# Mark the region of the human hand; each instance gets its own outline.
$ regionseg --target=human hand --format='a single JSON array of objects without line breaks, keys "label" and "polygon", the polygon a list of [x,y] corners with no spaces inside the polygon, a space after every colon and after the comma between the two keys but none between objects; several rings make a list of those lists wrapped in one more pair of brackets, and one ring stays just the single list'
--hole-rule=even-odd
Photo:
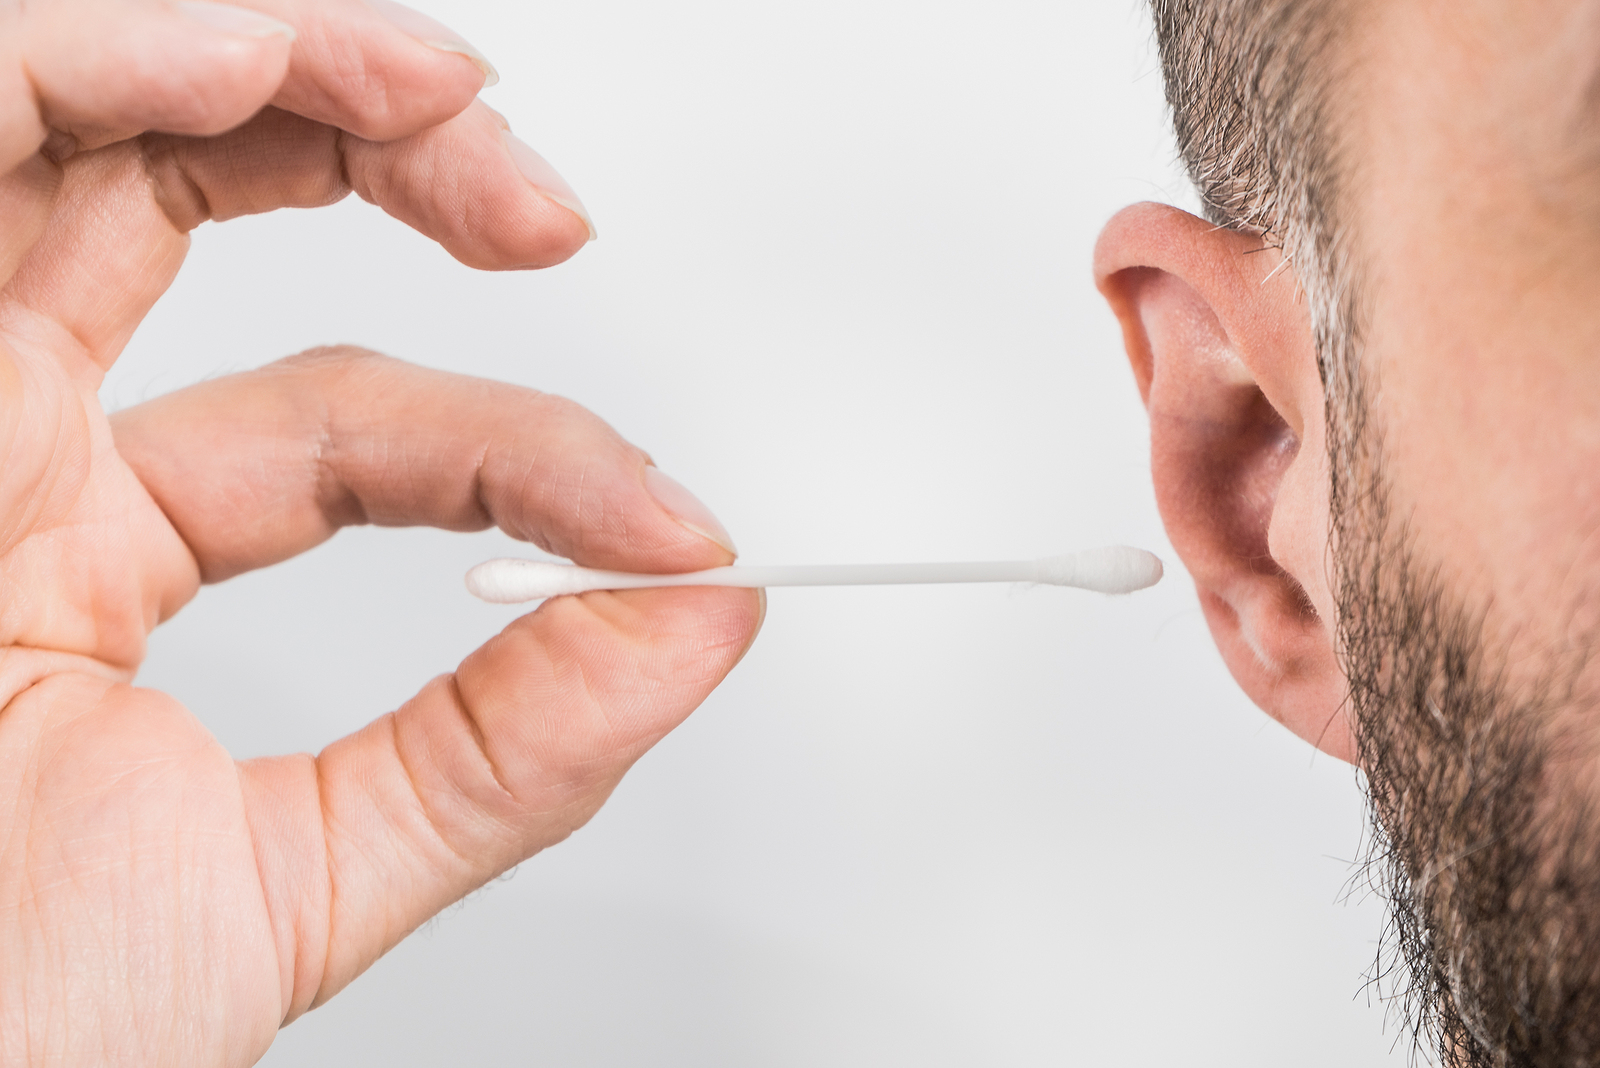
[{"label": "human hand", "polygon": [[[180,266],[190,230],[205,219],[334,201],[352,188],[478,268],[537,266],[564,260],[589,236],[569,190],[473,98],[484,75],[467,57],[419,43],[361,2],[257,4],[297,30],[221,33],[165,4],[110,0],[48,0],[0,15],[0,697],[0,1063],[232,1065],[256,1061],[280,1025],[328,998],[435,911],[584,823],[639,755],[690,712],[741,656],[759,624],[760,601],[745,590],[655,590],[560,599],[519,620],[403,707],[320,754],[235,763],[190,713],[166,695],[130,686],[150,629],[211,582],[300,553],[351,522],[501,529],[589,565],[640,570],[702,568],[730,561],[715,521],[600,421],[567,401],[339,349],[200,385],[106,419],[95,394],[104,373]],[[189,6],[205,19],[244,16]]]}]

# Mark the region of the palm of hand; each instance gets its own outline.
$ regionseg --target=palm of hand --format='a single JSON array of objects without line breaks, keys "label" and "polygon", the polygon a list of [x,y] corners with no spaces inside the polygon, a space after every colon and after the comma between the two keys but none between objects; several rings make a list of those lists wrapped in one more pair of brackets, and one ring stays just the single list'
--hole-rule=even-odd
[{"label": "palm of hand", "polygon": [[[235,1063],[259,1057],[282,1019],[285,994],[236,764],[189,711],[164,695],[127,686],[141,659],[147,630],[191,599],[201,582],[198,563],[117,449],[95,393],[101,375],[181,260],[187,243],[148,195],[140,146],[124,143],[56,168],[41,158],[9,180],[13,215],[34,222],[40,234],[0,293],[0,404],[9,422],[0,494],[0,571],[6,591],[0,626],[0,818],[0,975],[37,975],[40,961],[71,963],[25,991],[21,1003],[71,1018],[28,1020],[27,1031],[50,1044],[64,1040],[154,1063],[183,1050],[188,1063]],[[193,1020],[228,1020],[227,1026],[194,1029]],[[102,287],[79,284],[91,272],[108,279]]]}]

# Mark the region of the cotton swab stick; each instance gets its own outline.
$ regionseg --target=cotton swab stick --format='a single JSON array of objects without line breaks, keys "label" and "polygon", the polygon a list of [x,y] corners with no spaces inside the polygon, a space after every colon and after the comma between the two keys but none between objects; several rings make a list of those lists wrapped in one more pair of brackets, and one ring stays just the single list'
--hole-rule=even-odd
[{"label": "cotton swab stick", "polygon": [[595,570],[567,564],[514,559],[491,560],[473,568],[466,576],[467,589],[478,598],[495,603],[515,603],[590,591],[683,586],[767,587],[961,583],[1033,583],[1075,587],[1110,594],[1130,593],[1154,585],[1164,574],[1161,560],[1145,550],[1124,546],[1114,546],[1028,561],[867,565],[773,566],[759,567],[729,566],[689,573],[649,574]]}]

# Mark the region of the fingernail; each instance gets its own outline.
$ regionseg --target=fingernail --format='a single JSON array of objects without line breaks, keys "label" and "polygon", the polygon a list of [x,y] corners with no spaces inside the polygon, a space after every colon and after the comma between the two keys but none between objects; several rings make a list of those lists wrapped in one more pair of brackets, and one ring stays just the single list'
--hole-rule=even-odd
[{"label": "fingernail", "polygon": [[577,215],[587,227],[590,242],[598,238],[597,231],[587,210],[571,187],[548,162],[529,146],[506,129],[502,135],[507,148],[518,169],[540,194]]},{"label": "fingernail", "polygon": [[375,9],[403,32],[430,47],[446,52],[460,55],[471,61],[484,75],[484,89],[496,85],[500,79],[497,70],[480,51],[449,28],[423,13],[392,0],[368,0]]},{"label": "fingernail", "polygon": [[183,15],[216,31],[254,38],[264,38],[281,35],[293,42],[297,32],[288,24],[249,9],[205,0],[178,0],[176,7]]},{"label": "fingernail", "polygon": [[727,530],[707,507],[684,486],[653,466],[645,468],[643,480],[646,489],[664,509],[686,528],[712,541],[737,557],[737,550]]}]

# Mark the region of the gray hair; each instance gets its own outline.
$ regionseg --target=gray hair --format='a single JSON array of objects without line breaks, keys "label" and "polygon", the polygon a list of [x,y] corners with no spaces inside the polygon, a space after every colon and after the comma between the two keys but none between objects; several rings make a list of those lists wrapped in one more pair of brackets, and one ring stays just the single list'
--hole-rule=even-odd
[{"label": "gray hair", "polygon": [[1349,441],[1361,416],[1350,408],[1359,389],[1356,366],[1356,286],[1340,216],[1340,196],[1348,171],[1341,143],[1335,90],[1350,56],[1342,44],[1351,4],[1340,0],[1151,0],[1158,47],[1178,148],[1210,220],[1221,227],[1259,234],[1268,245],[1280,248],[1293,267],[1310,311],[1321,374],[1328,394],[1331,437]]}]

